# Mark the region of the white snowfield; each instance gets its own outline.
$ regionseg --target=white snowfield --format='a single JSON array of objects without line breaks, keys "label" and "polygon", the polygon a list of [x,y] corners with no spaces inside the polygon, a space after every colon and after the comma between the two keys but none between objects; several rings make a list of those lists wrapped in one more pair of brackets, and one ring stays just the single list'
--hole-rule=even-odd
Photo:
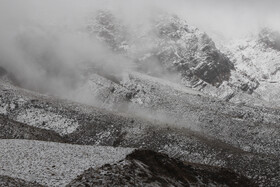
[{"label": "white snowfield", "polygon": [[65,144],[58,143],[23,140],[0,140],[0,175],[5,175],[22,179],[28,181],[33,182],[35,181],[40,184],[50,186],[65,186],[72,180],[82,173],[87,169],[91,167],[99,167],[107,163],[117,162],[118,161],[125,158],[125,156],[133,151],[133,149],[127,148],[117,148],[101,146],[88,146]]}]

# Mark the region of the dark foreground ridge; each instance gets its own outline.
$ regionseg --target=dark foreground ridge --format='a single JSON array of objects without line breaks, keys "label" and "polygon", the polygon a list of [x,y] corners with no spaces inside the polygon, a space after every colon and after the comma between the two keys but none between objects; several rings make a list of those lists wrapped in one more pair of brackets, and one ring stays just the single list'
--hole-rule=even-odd
[{"label": "dark foreground ridge", "polygon": [[128,155],[125,159],[114,164],[107,164],[97,169],[90,168],[70,183],[67,187],[82,186],[189,186],[193,185],[197,186],[207,186],[211,185],[216,186],[256,186],[254,183],[244,176],[238,174],[228,169],[198,164],[183,162],[177,159],[171,158],[165,154],[155,152],[148,150],[135,150],[134,152]]}]

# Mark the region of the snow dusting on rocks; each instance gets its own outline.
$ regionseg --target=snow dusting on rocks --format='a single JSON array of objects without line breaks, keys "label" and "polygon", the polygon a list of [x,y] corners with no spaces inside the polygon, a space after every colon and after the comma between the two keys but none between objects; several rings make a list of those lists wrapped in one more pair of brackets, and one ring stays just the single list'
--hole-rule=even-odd
[{"label": "snow dusting on rocks", "polygon": [[13,177],[22,179],[27,181],[41,183],[39,184],[50,186],[64,186],[85,170],[91,167],[94,168],[99,167],[107,163],[111,163],[125,158],[126,155],[130,153],[134,149],[124,148],[118,148],[95,146],[85,146],[65,144],[49,142],[45,142],[25,140],[0,140],[0,147],[1,153],[0,160],[0,175],[7,175]]}]

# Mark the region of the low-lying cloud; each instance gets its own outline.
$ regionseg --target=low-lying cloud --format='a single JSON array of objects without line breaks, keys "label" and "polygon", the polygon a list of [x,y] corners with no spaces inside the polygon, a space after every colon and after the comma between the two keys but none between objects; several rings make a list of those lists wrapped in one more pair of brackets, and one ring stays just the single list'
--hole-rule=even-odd
[{"label": "low-lying cloud", "polygon": [[[22,86],[45,93],[49,93],[63,97],[73,97],[77,88],[82,87],[86,80],[85,75],[80,73],[87,69],[93,67],[103,72],[120,76],[126,71],[135,71],[134,62],[128,58],[119,55],[112,51],[95,38],[90,36],[85,30],[87,24],[88,18],[98,10],[103,9],[110,10],[120,18],[123,22],[134,26],[141,21],[142,27],[149,27],[149,20],[156,10],[162,10],[170,13],[174,13],[185,19],[191,24],[196,26],[209,33],[219,33],[227,38],[236,37],[256,31],[261,27],[268,26],[276,29],[280,28],[278,22],[280,14],[276,7],[279,7],[279,1],[256,1],[251,0],[243,1],[239,0],[235,1],[223,0],[198,0],[194,1],[188,0],[145,0],[141,1],[133,0],[83,0],[79,1],[73,0],[47,0],[43,1],[31,0],[2,0],[0,8],[0,23],[1,27],[0,36],[0,64],[15,76],[20,82]],[[76,94],[75,99],[80,98]]]}]

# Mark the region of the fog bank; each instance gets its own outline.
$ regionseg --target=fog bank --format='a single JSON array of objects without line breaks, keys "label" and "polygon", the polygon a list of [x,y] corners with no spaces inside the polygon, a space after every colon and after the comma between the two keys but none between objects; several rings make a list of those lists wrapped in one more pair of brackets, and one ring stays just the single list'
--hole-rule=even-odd
[{"label": "fog bank", "polygon": [[[102,43],[95,38],[90,36],[85,30],[89,18],[96,13],[97,10],[104,9],[109,10],[123,21],[129,25],[137,25],[140,21],[143,27],[149,27],[149,20],[155,12],[159,10],[178,15],[192,25],[196,26],[210,34],[218,34],[226,38],[231,38],[243,36],[252,32],[256,32],[263,27],[269,27],[280,30],[280,23],[279,22],[280,14],[278,10],[279,5],[279,1],[241,0],[234,1],[226,0],[198,0],[194,1],[188,0],[117,0],[47,0],[43,1],[31,0],[2,0],[0,8],[0,22],[1,26],[0,37],[0,64],[15,76],[20,81],[21,85],[30,89],[63,97],[70,98],[75,95],[75,99],[80,100],[75,91],[86,83],[86,76],[80,73],[93,67],[110,74],[121,76],[124,71],[134,71],[135,65],[133,61],[115,53]],[[80,96],[84,98],[85,94]]]}]

